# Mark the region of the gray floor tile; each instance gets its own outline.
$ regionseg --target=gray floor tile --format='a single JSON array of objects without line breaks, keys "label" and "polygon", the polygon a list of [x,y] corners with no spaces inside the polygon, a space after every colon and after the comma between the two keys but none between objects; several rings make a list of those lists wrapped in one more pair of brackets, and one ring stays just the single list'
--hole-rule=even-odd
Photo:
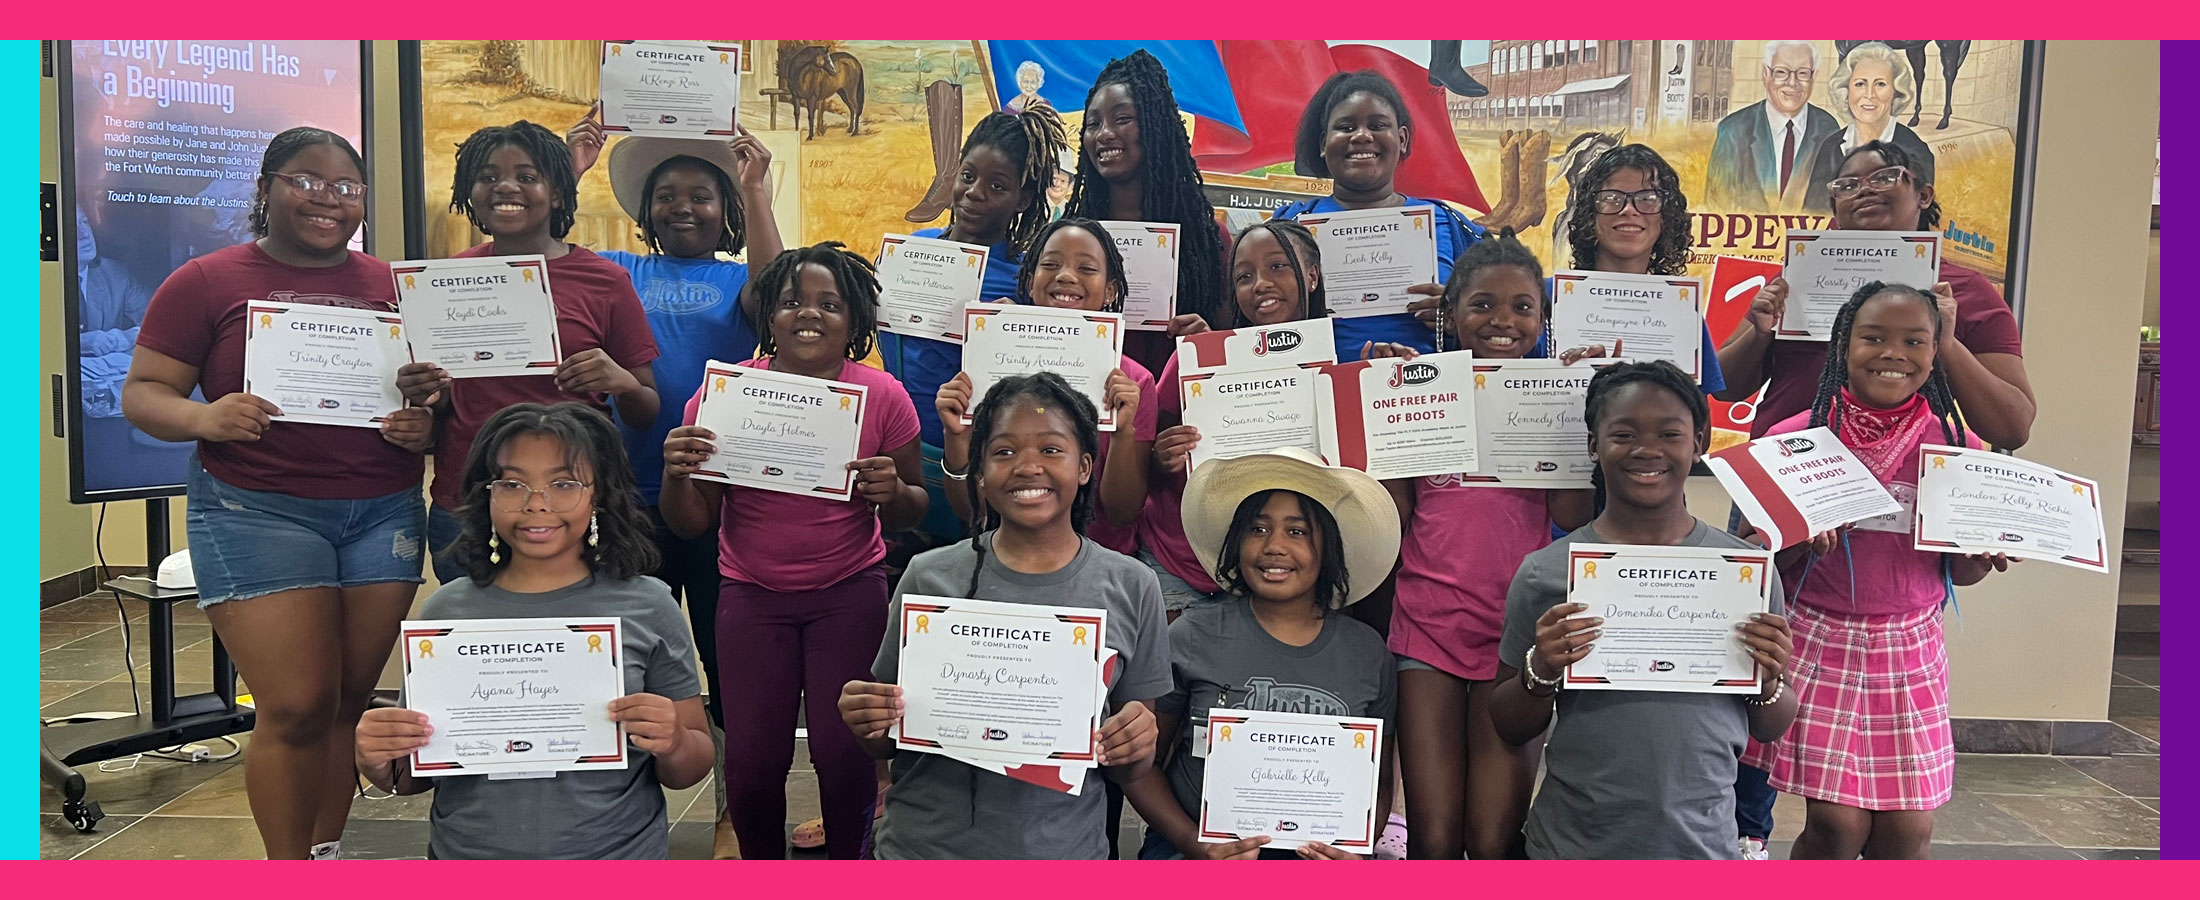
[{"label": "gray floor tile", "polygon": [[429,825],[423,820],[392,820],[360,819],[355,816],[346,826],[342,839],[342,853],[345,860],[426,859]]},{"label": "gray floor tile", "polygon": [[2094,860],[2160,860],[2161,856],[2158,849],[2120,849],[2114,850],[2092,849],[2080,849],[2075,851],[2083,858]]},{"label": "gray floor tile", "polygon": [[90,834],[80,833],[58,815],[42,815],[40,834],[40,858],[49,860],[73,858],[120,833],[138,821],[138,816],[108,815],[97,824],[97,830]]},{"label": "gray floor tile", "polygon": [[2078,853],[2053,845],[2016,845],[1944,843],[1936,840],[1931,850],[1931,858],[1942,860],[2073,860],[2082,858]]},{"label": "gray floor tile", "polygon": [[1997,794],[2075,796],[2115,796],[2117,792],[2056,757],[1978,754],[1957,754],[1955,783],[1964,790],[1977,794]]},{"label": "gray floor tile", "polygon": [[2122,794],[2137,799],[2158,798],[2160,794],[2160,756],[2120,756],[2120,757],[2071,759],[2067,763],[2077,770],[2107,785]]},{"label": "gray floor tile", "polygon": [[2136,683],[2153,686],[2160,686],[2160,656],[2118,656],[2114,657],[2112,665],[2114,673],[2130,679]]},{"label": "gray floor tile", "polygon": [[2118,727],[2112,737],[2112,752],[2118,756],[2129,755],[2159,755],[2160,745],[2158,740],[2139,733],[2120,723],[2116,723]]},{"label": "gray floor tile", "polygon": [[2042,845],[2054,843],[2038,830],[1976,795],[1958,787],[1948,804],[1935,813],[1935,843],[2017,845]]},{"label": "gray floor tile", "polygon": [[[167,804],[191,789],[234,768],[234,763],[188,763],[144,757],[132,768],[102,772],[97,765],[78,766],[76,770],[86,781],[87,799],[98,802],[109,815],[144,815]],[[60,812],[61,796],[52,787],[41,784],[41,810],[49,814]]]},{"label": "gray floor tile", "polygon": [[253,821],[248,818],[192,818],[149,816],[79,856],[85,859],[132,859],[245,860],[265,858],[264,849]]},{"label": "gray floor tile", "polygon": [[2159,846],[2160,814],[2143,803],[2127,798],[1982,795],[1994,806],[2044,835],[2053,843],[2064,847],[2129,848],[2155,848]]},{"label": "gray floor tile", "polygon": [[2132,686],[2111,686],[2110,718],[2115,719],[2137,717],[2159,718],[2161,711],[2161,691],[2154,687]]}]

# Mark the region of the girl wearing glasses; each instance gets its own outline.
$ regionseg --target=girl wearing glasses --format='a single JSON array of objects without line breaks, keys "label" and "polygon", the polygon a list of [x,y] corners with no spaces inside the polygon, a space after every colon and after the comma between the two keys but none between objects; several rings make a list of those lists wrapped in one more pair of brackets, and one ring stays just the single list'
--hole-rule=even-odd
[{"label": "girl wearing glasses", "polygon": [[402,410],[374,430],[284,422],[276,404],[243,391],[248,302],[274,296],[294,302],[386,311],[395,309],[390,266],[346,246],[364,220],[366,187],[360,155],[345,138],[319,128],[294,128],[275,136],[266,149],[250,218],[255,240],[192,259],[170,276],[152,296],[122,393],[123,411],[130,422],[159,440],[198,442],[187,485],[187,528],[203,610],[256,694],[257,728],[246,770],[247,792],[268,859],[335,858],[351,801],[350,734],[386,661],[422,576],[423,513],[419,490],[433,418],[423,409]]},{"label": "girl wearing glasses", "polygon": [[493,780],[491,776],[413,777],[405,760],[441,726],[419,711],[377,708],[360,720],[354,744],[356,770],[379,788],[400,795],[434,791],[427,856],[432,859],[666,859],[669,839],[665,790],[694,786],[710,773],[714,754],[684,614],[664,583],[646,575],[656,567],[658,554],[619,435],[609,419],[593,408],[571,402],[548,406],[523,402],[494,413],[482,426],[462,470],[462,534],[447,554],[468,576],[445,584],[423,603],[421,619],[620,616],[624,696],[609,703],[609,717],[622,725],[632,745],[625,770],[558,773],[557,777]]}]

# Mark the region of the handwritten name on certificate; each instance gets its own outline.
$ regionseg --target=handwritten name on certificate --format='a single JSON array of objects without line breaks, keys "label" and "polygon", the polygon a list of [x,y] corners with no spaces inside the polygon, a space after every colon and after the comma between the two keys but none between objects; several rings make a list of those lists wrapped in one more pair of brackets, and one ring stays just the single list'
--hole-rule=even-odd
[{"label": "handwritten name on certificate", "polygon": [[621,727],[610,718],[608,704],[626,694],[619,617],[559,618],[408,620],[401,623],[405,708],[425,714],[434,730],[428,744],[410,757],[415,776],[480,775],[626,769],[628,747]]},{"label": "handwritten name on certificate", "polygon": [[1788,434],[1768,436],[1716,452],[1706,458],[1707,465],[1740,509],[1745,519],[1768,537],[1772,549],[1780,550],[1808,540],[1813,536],[1837,527],[1901,511],[1901,504],[1828,428],[1821,427]]},{"label": "handwritten name on certificate", "polygon": [[[1098,413],[1100,431],[1115,431],[1115,418],[1105,399],[1106,377],[1121,365],[1123,340],[1120,314],[1020,305],[980,303],[965,308],[963,369],[973,380],[973,397],[982,398],[998,380],[1013,375],[1052,372],[1092,400]],[[967,409],[962,424],[972,423]]]},{"label": "handwritten name on certificate", "polygon": [[1427,205],[1303,215],[1296,219],[1314,233],[1323,263],[1321,268],[1328,305],[1333,316],[1347,317],[1401,313],[1415,297],[1406,288],[1437,282],[1437,221],[1434,208]]},{"label": "handwritten name on certificate", "polygon": [[1335,364],[1337,360],[1332,319],[1318,318],[1265,326],[1252,326],[1226,331],[1208,331],[1177,338],[1177,359],[1180,377],[1218,372],[1226,368],[1241,371],[1290,367],[1317,367]]},{"label": "handwritten name on certificate", "polygon": [[604,41],[600,72],[600,96],[603,103],[603,128],[607,133],[689,138],[733,138],[740,95],[741,47],[736,43],[652,41]]},{"label": "handwritten name on certificate", "polygon": [[1543,489],[1589,489],[1595,465],[1586,442],[1585,406],[1587,386],[1597,369],[1621,360],[1589,358],[1569,367],[1554,359],[1493,360],[1485,357],[1473,363],[1474,404],[1478,428],[1478,469],[1461,477],[1460,484]]},{"label": "handwritten name on certificate", "polygon": [[903,690],[904,713],[895,733],[898,748],[947,755],[974,751],[994,760],[1096,760],[1094,733],[1102,719],[1101,683],[1107,610],[910,595],[902,598],[898,682]]},{"label": "handwritten name on certificate", "polygon": [[1838,310],[1864,285],[1874,281],[1905,285],[1928,291],[1939,281],[1940,235],[1929,232],[1787,231],[1785,277],[1790,288],[1776,339],[1828,342]]},{"label": "handwritten name on certificate", "polygon": [[1473,387],[1473,359],[1469,350],[1421,355],[1413,360],[1390,358],[1341,364],[1321,369],[1316,389],[1317,407],[1324,423],[1322,456],[1333,464],[1360,469],[1381,480],[1478,471],[1479,432]]},{"label": "handwritten name on certificate", "polygon": [[1269,849],[1292,849],[1318,841],[1361,856],[1371,854],[1376,833],[1375,812],[1385,730],[1380,719],[1216,708],[1209,712],[1198,839],[1203,843],[1226,843],[1261,835],[1270,836]]},{"label": "handwritten name on certificate", "polygon": [[1202,439],[1192,448],[1189,463],[1194,468],[1208,460],[1263,453],[1283,447],[1298,447],[1317,454],[1321,452],[1320,429],[1316,405],[1317,371],[1310,369],[1288,367],[1248,371],[1224,370],[1180,378],[1182,422],[1199,430]]},{"label": "handwritten name on certificate", "polygon": [[396,370],[411,361],[403,336],[402,320],[396,313],[312,304],[263,301],[249,303],[244,391],[274,403],[284,412],[275,422],[374,427],[407,403],[396,385]]},{"label": "handwritten name on certificate", "polygon": [[1703,319],[1698,307],[1702,292],[1700,279],[1565,270],[1553,275],[1552,346],[1559,349],[1600,345],[1608,349],[1622,348],[1628,359],[1639,361],[1668,360],[1700,382],[1703,368]]},{"label": "handwritten name on certificate", "polygon": [[540,254],[399,262],[391,267],[414,361],[435,363],[455,378],[553,374],[563,357],[545,261]]},{"label": "handwritten name on certificate", "polygon": [[880,284],[878,327],[883,331],[962,344],[965,307],[980,300],[990,248],[941,239],[889,234],[884,237],[876,274]]},{"label": "handwritten name on certificate", "polygon": [[862,423],[867,407],[867,387],[711,360],[706,364],[703,398],[697,409],[697,424],[713,431],[718,450],[697,469],[695,477],[778,492],[837,499],[852,498],[854,474],[846,465],[857,459]]},{"label": "handwritten name on certificate", "polygon": [[1121,307],[1124,326],[1133,330],[1168,331],[1176,311],[1181,227],[1177,224],[1136,221],[1101,221],[1102,225],[1112,236],[1123,259],[1128,290]]},{"label": "handwritten name on certificate", "polygon": [[1576,543],[1570,546],[1569,600],[1589,608],[1575,617],[1604,617],[1603,632],[1588,655],[1568,668],[1564,676],[1566,689],[1633,690],[1704,693],[1759,693],[1761,673],[1735,630],[1751,615],[1770,611],[1773,552],[1764,550]]},{"label": "handwritten name on certificate", "polygon": [[2097,572],[2109,572],[2100,495],[2097,483],[2030,461],[1983,450],[1928,444],[1922,447],[1914,535],[1914,549],[1965,554],[2002,553],[2014,558],[2037,559]]}]

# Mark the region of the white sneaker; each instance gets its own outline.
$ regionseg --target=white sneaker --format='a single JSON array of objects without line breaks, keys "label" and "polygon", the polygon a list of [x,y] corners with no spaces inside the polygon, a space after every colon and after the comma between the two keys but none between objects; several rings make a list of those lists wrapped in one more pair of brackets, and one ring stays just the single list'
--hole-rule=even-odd
[{"label": "white sneaker", "polygon": [[1769,860],[1769,853],[1765,842],[1752,837],[1740,837],[1739,842],[1740,858],[1744,860]]}]

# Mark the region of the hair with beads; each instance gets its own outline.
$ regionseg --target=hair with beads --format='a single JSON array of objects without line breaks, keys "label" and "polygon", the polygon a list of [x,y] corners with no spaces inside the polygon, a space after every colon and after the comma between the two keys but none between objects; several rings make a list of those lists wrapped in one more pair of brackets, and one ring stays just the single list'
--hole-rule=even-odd
[{"label": "hair with beads", "polygon": [[550,236],[562,241],[573,226],[577,204],[577,178],[572,167],[570,148],[562,139],[543,126],[522,119],[507,126],[490,126],[477,130],[458,146],[454,170],[451,209],[466,215],[476,228],[486,232],[470,198],[475,184],[494,152],[505,146],[515,146],[525,152],[544,181],[554,206],[548,223]]},{"label": "hair with beads", "polygon": [[1057,157],[1069,147],[1065,128],[1058,114],[1045,104],[1036,104],[1020,113],[995,112],[981,119],[966,138],[960,153],[966,158],[979,147],[992,147],[1005,155],[1016,165],[1019,180],[1018,189],[1027,193],[1030,198],[1017,209],[1007,226],[1006,240],[1019,254],[1030,250],[1039,231],[1053,216],[1045,194],[1052,180]]},{"label": "hair with beads", "polygon": [[[1826,360],[1810,410],[1809,427],[1829,427],[1837,435],[1841,435],[1844,422],[1839,396],[1849,385],[1848,351],[1855,319],[1863,305],[1878,297],[1891,296],[1915,301],[1923,305],[1933,325],[1933,337],[1937,344],[1948,324],[1941,317],[1937,300],[1930,292],[1904,285],[1873,281],[1862,286],[1839,310],[1833,324]],[[1941,424],[1943,435],[1949,445],[1964,446],[1967,429],[1954,399],[1947,375],[1936,352],[1931,370],[1918,392],[1926,398],[1929,407]]]},{"label": "hair with beads", "polygon": [[[975,555],[968,594],[974,599],[985,556],[982,535],[998,526],[998,516],[984,502],[980,489],[987,447],[994,432],[1016,402],[1029,397],[1044,407],[1056,407],[1071,420],[1081,452],[1090,463],[1098,461],[1099,439],[1096,408],[1089,398],[1071,387],[1057,374],[1042,371],[1034,374],[1010,376],[994,383],[972,412],[968,455],[962,475],[971,515],[968,530]],[[1094,514],[1096,479],[1079,485],[1070,510],[1070,527],[1081,536]]]},{"label": "hair with beads", "polygon": [[[1210,322],[1217,321],[1216,307],[1223,298],[1220,239],[1213,208],[1205,194],[1201,175],[1191,153],[1190,141],[1164,67],[1156,58],[1142,48],[1103,67],[1086,98],[1086,110],[1105,87],[1119,83],[1127,89],[1136,110],[1142,166],[1139,207],[1143,220],[1178,224],[1181,228],[1177,295],[1180,312],[1195,313]],[[1111,186],[1100,175],[1091,158],[1080,148],[1077,169],[1064,215],[1098,219],[1112,218]],[[1097,126],[1097,117],[1087,114],[1082,127],[1089,132]]]},{"label": "hair with beads", "polygon": [[1120,311],[1128,293],[1127,276],[1123,258],[1110,233],[1099,222],[1086,218],[1067,216],[1044,224],[1036,233],[1018,274],[1018,291],[1022,296],[1035,300],[1037,296],[1033,293],[1038,257],[1043,256],[1047,242],[1057,233],[1073,228],[1089,232],[1102,246],[1107,281],[1115,296],[1103,307],[1103,311]]},{"label": "hair with beads", "polygon": [[367,177],[366,166],[359,152],[345,137],[323,129],[303,126],[285,130],[271,139],[264,152],[254,198],[248,214],[248,220],[252,234],[257,237],[268,236],[267,194],[273,176],[297,154],[312,146],[329,145],[339,148],[360,173],[362,181]]},{"label": "hair with beads", "polygon": [[759,337],[759,355],[774,356],[777,350],[771,327],[774,310],[784,293],[799,286],[799,273],[802,266],[815,264],[831,273],[847,313],[849,338],[843,353],[850,360],[861,361],[870,355],[875,335],[877,298],[880,290],[873,264],[835,240],[784,251],[755,276],[754,288],[758,301],[752,324]]},{"label": "hair with beads", "polygon": [[1593,198],[1623,168],[1649,172],[1661,200],[1659,236],[1652,248],[1649,275],[1684,276],[1692,258],[1691,243],[1692,227],[1687,198],[1675,169],[1654,149],[1639,143],[1618,147],[1599,155],[1571,188],[1572,195],[1567,237],[1571,247],[1572,267],[1592,271],[1596,265],[1599,246],[1596,229],[1599,216]]},{"label": "hair with beads", "polygon": [[489,484],[504,477],[498,461],[504,448],[522,436],[546,436],[561,443],[568,463],[589,482],[596,544],[582,553],[592,572],[619,581],[653,573],[661,560],[651,526],[642,509],[638,487],[620,433],[605,413],[576,401],[553,404],[519,403],[496,412],[482,425],[468,454],[461,478],[460,538],[438,552],[462,567],[477,585],[488,585],[513,559],[509,548],[498,554],[490,543],[493,530]]},{"label": "hair with beads", "polygon": [[1271,218],[1246,226],[1237,233],[1233,242],[1233,253],[1231,283],[1227,292],[1233,327],[1244,327],[1249,325],[1235,299],[1235,256],[1244,251],[1246,237],[1257,231],[1270,234],[1281,247],[1297,281],[1301,296],[1300,320],[1322,319],[1329,317],[1324,284],[1316,283],[1309,287],[1309,272],[1319,273],[1322,265],[1317,241],[1310,229],[1295,220]]}]

